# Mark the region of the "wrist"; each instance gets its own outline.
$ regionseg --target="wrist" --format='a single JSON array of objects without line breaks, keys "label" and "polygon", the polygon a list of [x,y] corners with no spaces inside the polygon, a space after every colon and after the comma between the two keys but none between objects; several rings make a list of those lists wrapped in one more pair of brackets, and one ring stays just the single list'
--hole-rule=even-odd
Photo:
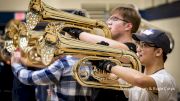
[{"label": "wrist", "polygon": [[24,69],[22,65],[17,63],[13,63],[11,64],[13,73],[17,78],[19,76],[19,72],[23,69]]},{"label": "wrist", "polygon": [[117,65],[113,66],[111,69],[111,73],[118,75],[120,72],[118,72],[123,70],[121,70],[122,68],[121,67],[123,66]]},{"label": "wrist", "polygon": [[80,34],[84,31],[80,29],[75,32],[74,33],[74,34],[76,38],[80,39]]},{"label": "wrist", "polygon": [[82,39],[81,38],[83,35],[84,34],[85,36],[86,32],[82,31],[80,34],[79,32],[78,39]]},{"label": "wrist", "polygon": [[12,68],[13,67],[17,67],[22,66],[20,63],[14,62],[15,63],[11,63]]}]

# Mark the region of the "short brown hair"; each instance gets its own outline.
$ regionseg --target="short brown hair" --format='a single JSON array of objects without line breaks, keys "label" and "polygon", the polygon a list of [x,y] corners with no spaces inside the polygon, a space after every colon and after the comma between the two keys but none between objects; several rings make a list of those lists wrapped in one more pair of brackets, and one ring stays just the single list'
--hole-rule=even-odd
[{"label": "short brown hair", "polygon": [[132,23],[133,27],[132,28],[131,33],[136,33],[139,27],[141,22],[141,18],[138,12],[134,6],[130,4],[125,4],[121,5],[115,8],[111,11],[111,15],[115,13],[119,13],[123,18],[125,21]]}]

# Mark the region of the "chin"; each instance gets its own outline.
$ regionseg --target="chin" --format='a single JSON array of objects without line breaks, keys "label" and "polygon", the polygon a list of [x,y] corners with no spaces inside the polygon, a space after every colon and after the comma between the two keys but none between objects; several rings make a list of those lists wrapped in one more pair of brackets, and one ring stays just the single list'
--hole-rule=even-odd
[{"label": "chin", "polygon": [[141,63],[144,63],[144,59],[140,58],[139,59]]},{"label": "chin", "polygon": [[146,65],[147,64],[147,60],[141,59],[140,60],[140,61],[142,65]]}]

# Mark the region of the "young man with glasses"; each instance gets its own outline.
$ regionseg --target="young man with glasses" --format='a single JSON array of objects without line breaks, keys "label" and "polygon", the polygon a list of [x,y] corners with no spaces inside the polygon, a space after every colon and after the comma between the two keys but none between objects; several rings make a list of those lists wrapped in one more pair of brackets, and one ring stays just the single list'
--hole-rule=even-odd
[{"label": "young man with glasses", "polygon": [[[117,7],[112,10],[110,15],[111,15],[107,21],[108,22],[106,22],[112,34],[112,38],[113,40],[105,38],[105,37],[95,35],[85,32],[84,33],[81,29],[73,28],[65,28],[64,30],[76,38],[78,38],[81,40],[96,44],[97,43],[103,44],[106,43],[111,47],[123,49],[127,50],[131,50],[135,52],[136,52],[136,47],[134,43],[133,44],[132,33],[134,33],[138,30],[141,20],[141,18],[138,12],[134,7],[133,5],[129,4],[125,4]],[[125,96],[123,92],[121,91],[112,90],[108,89],[101,89],[97,90],[96,88],[96,90],[93,94],[95,99],[93,100],[98,101],[102,100],[105,101],[117,101],[124,100],[122,101],[128,100]],[[95,93],[97,93],[98,92],[97,96]]]},{"label": "young man with glasses", "polygon": [[142,73],[133,69],[127,68],[120,66],[116,65],[116,64],[109,61],[100,62],[97,66],[97,68],[116,74],[120,79],[122,79],[131,84],[135,86],[134,87],[129,89],[126,93],[129,97],[129,101],[177,101],[177,93],[176,84],[174,78],[165,70],[164,65],[165,62],[167,58],[167,54],[171,52],[170,45],[170,41],[166,33],[159,30],[151,29],[149,29],[139,34],[134,34],[133,37],[137,42],[137,54],[141,62],[145,67],[145,69],[144,73]]},{"label": "young man with glasses", "polygon": [[[108,22],[106,22],[112,34],[112,38],[113,40],[105,38],[106,37],[99,36],[85,32],[83,32],[83,30],[76,28],[64,28],[64,31],[67,32],[76,38],[80,39],[81,40],[93,43],[95,43],[95,44],[100,42],[103,41],[107,42],[111,47],[120,48],[131,49],[135,51],[136,51],[135,45],[133,44],[131,44],[133,40],[132,39],[132,33],[135,33],[138,29],[140,25],[141,19],[141,18],[138,12],[133,5],[129,4],[123,4],[125,5],[121,5],[113,9],[110,14],[111,15],[107,21]],[[125,43],[127,46],[126,46],[123,44],[120,43]],[[128,48],[126,47],[128,46]]]}]

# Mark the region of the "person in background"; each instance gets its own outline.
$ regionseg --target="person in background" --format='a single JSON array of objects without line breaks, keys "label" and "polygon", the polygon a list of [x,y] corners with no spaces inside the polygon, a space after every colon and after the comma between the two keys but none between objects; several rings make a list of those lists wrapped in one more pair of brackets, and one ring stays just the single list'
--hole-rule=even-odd
[{"label": "person in background", "polygon": [[[91,88],[86,87],[82,86],[73,78],[72,73],[72,68],[79,59],[78,57],[69,55],[62,56],[49,66],[40,70],[32,71],[27,69],[24,65],[27,65],[28,62],[22,58],[19,51],[16,51],[16,52],[12,54],[11,60],[11,64],[13,72],[14,75],[23,83],[29,85],[55,85],[55,88],[54,86],[53,91],[55,91],[56,96],[50,100],[57,101],[57,100],[64,101],[92,101],[92,93]],[[87,69],[90,67],[85,67],[87,71],[87,72],[91,69]]]}]

